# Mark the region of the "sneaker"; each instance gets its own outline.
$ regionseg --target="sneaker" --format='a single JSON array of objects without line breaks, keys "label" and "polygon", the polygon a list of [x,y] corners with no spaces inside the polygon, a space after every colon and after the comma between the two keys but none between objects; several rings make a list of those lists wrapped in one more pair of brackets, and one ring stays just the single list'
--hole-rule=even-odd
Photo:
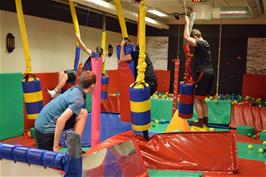
[{"label": "sneaker", "polygon": [[194,121],[192,125],[193,126],[199,127],[202,128],[204,127],[204,124],[202,119],[197,120],[199,121]]},{"label": "sneaker", "polygon": [[208,117],[204,117],[203,119],[203,123],[207,128],[208,126]]},{"label": "sneaker", "polygon": [[55,89],[53,90],[48,90],[47,88],[47,91],[51,98],[55,98],[61,93],[58,93]]}]

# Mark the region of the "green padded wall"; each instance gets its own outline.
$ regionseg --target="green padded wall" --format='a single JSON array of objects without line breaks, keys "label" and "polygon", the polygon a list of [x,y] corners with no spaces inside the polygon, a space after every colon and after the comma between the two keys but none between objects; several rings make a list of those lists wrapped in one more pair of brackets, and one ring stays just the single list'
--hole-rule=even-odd
[{"label": "green padded wall", "polygon": [[11,73],[13,74],[5,73],[6,74],[1,73],[0,76],[0,140],[2,140],[18,136],[23,134],[24,130],[24,124],[23,103],[22,77],[23,79],[22,73]]},{"label": "green padded wall", "polygon": [[90,93],[89,92],[86,96],[86,108],[88,112],[92,112],[92,94]]}]

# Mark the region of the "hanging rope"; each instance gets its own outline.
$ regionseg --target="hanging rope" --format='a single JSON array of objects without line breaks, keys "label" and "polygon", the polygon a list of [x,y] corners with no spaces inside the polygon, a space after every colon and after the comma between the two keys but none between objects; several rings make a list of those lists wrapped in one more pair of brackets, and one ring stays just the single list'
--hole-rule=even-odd
[{"label": "hanging rope", "polygon": [[[70,9],[73,23],[74,27],[75,33],[80,36],[80,32],[78,20],[75,7],[73,0],[69,0]],[[75,58],[74,65],[74,69],[77,70],[78,70],[78,68],[80,57],[80,47],[78,42],[77,41],[76,46]]]},{"label": "hanging rope", "polygon": [[16,3],[16,7],[19,25],[22,41],[24,52],[26,66],[26,70],[22,81],[22,86],[24,94],[23,93],[25,106],[26,108],[27,118],[30,119],[34,119],[36,118],[43,107],[43,97],[41,89],[40,80],[35,75],[31,73],[32,71],[31,61],[30,56],[29,47],[24,19],[21,0],[16,0],[15,3]]},{"label": "hanging rope", "polygon": [[123,39],[124,38],[128,38],[128,35],[125,21],[123,13],[121,4],[120,0],[114,0],[114,2],[116,9],[117,14],[120,26],[122,34]]},{"label": "hanging rope", "polygon": [[183,0],[184,8],[185,12],[185,16],[187,16],[187,11],[186,4],[186,0]]},{"label": "hanging rope", "polygon": [[136,80],[137,84],[135,88],[138,87],[143,88],[143,84],[141,83],[145,83],[145,73],[147,65],[145,62],[146,54],[145,55],[146,47],[146,28],[145,24],[146,8],[146,0],[144,0],[140,2],[139,15],[139,35],[138,33],[139,39],[139,56],[137,70],[138,68],[138,74]]},{"label": "hanging rope", "polygon": [[[184,80],[189,83],[193,83],[192,75],[191,70],[191,61],[192,57],[189,46],[186,40],[184,40],[184,44],[183,47],[186,59],[185,66]],[[189,34],[191,33],[194,22],[196,17],[196,12],[195,14],[194,12],[190,14],[190,19],[189,30]]]},{"label": "hanging rope", "polygon": [[216,97],[219,93],[219,84],[220,70],[220,66],[221,52],[221,44],[222,30],[222,24],[220,19],[220,23],[219,36],[219,43],[218,58],[217,72],[216,87]]},{"label": "hanging rope", "polygon": [[24,19],[23,13],[21,0],[17,0],[15,1],[16,5],[17,15],[19,24],[20,32],[22,40],[23,47],[25,59],[26,69],[25,74],[30,73],[32,72],[32,68],[30,55],[29,48],[28,40],[26,30]]},{"label": "hanging rope", "polygon": [[[103,53],[101,57],[103,60],[103,57],[105,57],[106,39],[106,16],[107,15],[103,14],[102,30],[101,46],[102,50],[103,48]],[[107,73],[105,67],[105,61],[102,66],[103,74],[106,75]]]}]

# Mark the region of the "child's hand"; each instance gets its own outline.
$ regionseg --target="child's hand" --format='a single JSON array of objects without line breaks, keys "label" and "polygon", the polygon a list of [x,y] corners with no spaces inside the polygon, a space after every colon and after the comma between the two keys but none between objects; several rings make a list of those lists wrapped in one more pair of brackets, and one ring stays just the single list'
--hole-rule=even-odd
[{"label": "child's hand", "polygon": [[80,40],[80,34],[75,33],[76,39]]},{"label": "child's hand", "polygon": [[123,39],[121,43],[121,46],[125,46],[125,45],[127,42],[127,40]]}]

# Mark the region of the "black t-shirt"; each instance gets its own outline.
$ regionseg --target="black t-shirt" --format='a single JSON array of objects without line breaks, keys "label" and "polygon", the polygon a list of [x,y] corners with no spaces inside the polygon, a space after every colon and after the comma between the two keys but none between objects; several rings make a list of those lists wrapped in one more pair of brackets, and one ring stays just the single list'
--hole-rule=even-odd
[{"label": "black t-shirt", "polygon": [[[156,75],[154,69],[153,65],[150,58],[148,54],[146,54],[146,56],[145,61],[147,65],[145,73],[145,82],[149,83],[154,82],[152,83],[157,83]],[[132,58],[133,62],[134,60],[135,79],[137,78],[138,72],[137,74],[138,58],[138,53],[134,54],[131,54]]]},{"label": "black t-shirt", "polygon": [[194,50],[194,56],[192,59],[191,65],[192,69],[193,79],[195,79],[196,74],[202,71],[207,72],[213,72],[213,69],[211,57],[210,46],[206,40],[197,40],[196,42],[196,46]]}]

